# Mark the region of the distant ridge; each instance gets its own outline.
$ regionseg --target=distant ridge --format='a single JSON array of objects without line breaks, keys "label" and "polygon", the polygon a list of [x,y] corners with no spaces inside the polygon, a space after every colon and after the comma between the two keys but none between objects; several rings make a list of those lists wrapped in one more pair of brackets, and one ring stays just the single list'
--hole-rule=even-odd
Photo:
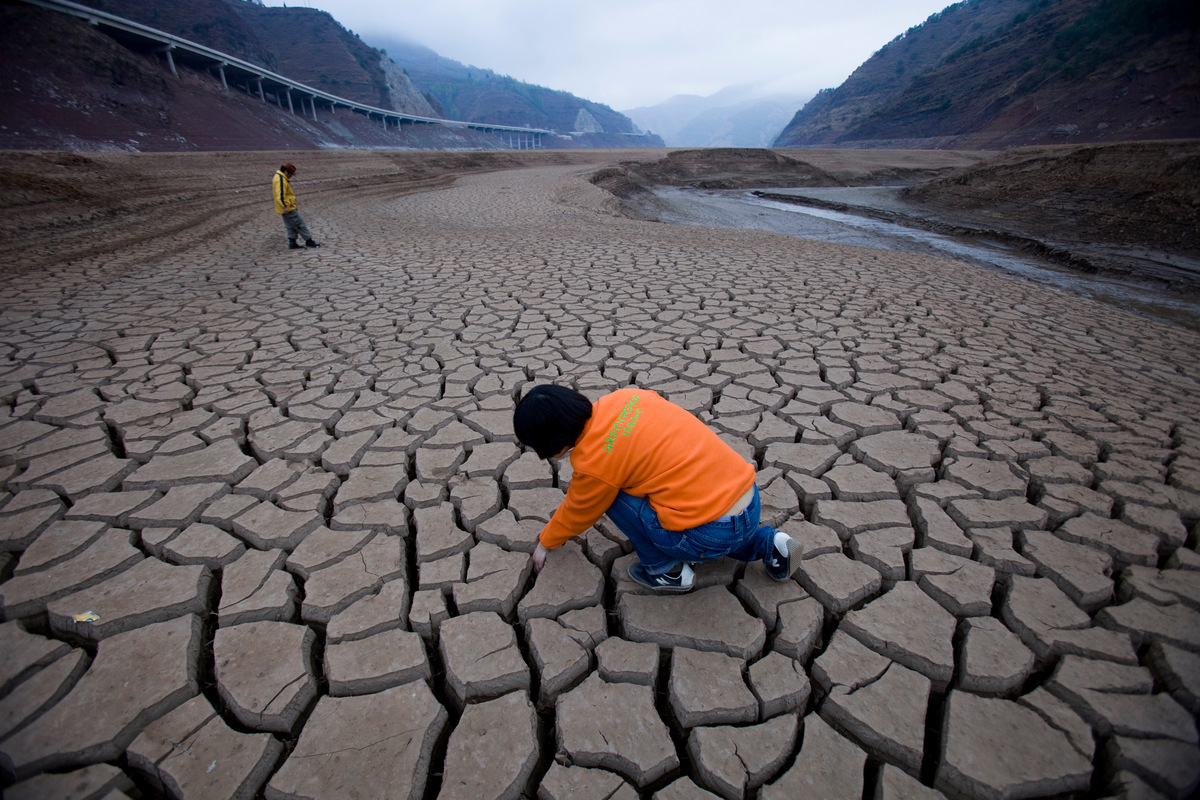
[{"label": "distant ridge", "polygon": [[881,48],[839,87],[822,91],[799,111],[773,144],[778,147],[883,147],[993,149],[1035,144],[1185,138],[1200,136],[1200,6],[1192,0],[964,0],[930,17]]},{"label": "distant ridge", "polygon": [[[638,134],[632,119],[606,106],[568,93],[522,82],[489,69],[466,65],[440,55],[428,47],[379,35],[369,35],[370,39],[423,90],[427,99],[443,116],[472,121],[484,121],[507,125],[539,127],[566,133],[574,132],[620,134]],[[592,119],[600,127],[599,131],[581,125],[581,110],[586,112],[582,120]],[[663,146],[661,140],[644,146]]]}]

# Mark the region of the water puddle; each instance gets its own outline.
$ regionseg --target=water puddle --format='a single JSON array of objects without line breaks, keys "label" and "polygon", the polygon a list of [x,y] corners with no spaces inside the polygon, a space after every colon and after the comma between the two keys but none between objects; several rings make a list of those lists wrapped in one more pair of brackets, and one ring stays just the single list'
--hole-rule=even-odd
[{"label": "water puddle", "polygon": [[[710,227],[765,230],[825,242],[945,256],[990,269],[996,269],[1100,301],[1200,330],[1200,303],[1118,280],[1073,271],[1000,243],[981,239],[962,239],[854,214],[756,197],[747,190],[713,191],[664,187],[655,190],[655,216],[662,222]],[[880,192],[887,190],[862,187],[844,190],[823,189],[823,197],[843,191],[850,197],[865,190]]]}]

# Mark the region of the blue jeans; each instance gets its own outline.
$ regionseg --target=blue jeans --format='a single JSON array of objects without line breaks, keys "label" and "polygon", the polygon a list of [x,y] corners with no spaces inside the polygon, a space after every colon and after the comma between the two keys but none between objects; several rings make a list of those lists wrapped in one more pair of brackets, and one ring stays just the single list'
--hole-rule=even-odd
[{"label": "blue jeans", "polygon": [[752,501],[742,512],[729,519],[710,522],[684,531],[674,531],[663,528],[655,511],[647,499],[620,492],[605,514],[629,538],[648,574],[659,574],[670,572],[682,562],[702,562],[726,556],[745,562],[761,560],[769,554],[776,531],[769,526],[760,526],[761,503],[758,490],[755,485]]}]

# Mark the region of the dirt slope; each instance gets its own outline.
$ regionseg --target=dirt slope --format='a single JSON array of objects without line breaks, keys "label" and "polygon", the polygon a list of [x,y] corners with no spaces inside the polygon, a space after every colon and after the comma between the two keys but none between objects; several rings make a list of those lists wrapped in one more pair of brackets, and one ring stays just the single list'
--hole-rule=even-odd
[{"label": "dirt slope", "polygon": [[620,198],[628,198],[646,192],[655,185],[679,186],[711,190],[780,187],[819,187],[904,184],[931,177],[975,163],[988,154],[947,151],[910,151],[806,150],[801,153],[749,148],[679,149],[652,159],[627,159],[592,176],[593,182]]},{"label": "dirt slope", "polygon": [[[936,178],[911,187],[904,196],[919,207],[946,220],[969,221],[977,226],[1015,226],[1038,240],[1056,243],[1085,255],[1103,270],[1121,270],[1121,260],[1158,274],[1166,281],[1184,281],[1196,291],[1200,278],[1191,268],[1171,269],[1172,255],[1192,261],[1200,261],[1200,140],[1067,147],[1017,148],[948,176]],[[1098,245],[1125,251],[1119,260],[1099,252]]]}]

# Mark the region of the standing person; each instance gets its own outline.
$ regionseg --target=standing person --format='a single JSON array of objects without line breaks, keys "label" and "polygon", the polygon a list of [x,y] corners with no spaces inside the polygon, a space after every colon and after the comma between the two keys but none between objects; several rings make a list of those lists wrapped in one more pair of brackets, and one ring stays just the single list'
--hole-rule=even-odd
[{"label": "standing person", "polygon": [[282,217],[286,230],[290,249],[300,249],[296,238],[301,235],[305,240],[305,246],[311,248],[320,247],[319,243],[314,240],[304,221],[298,212],[296,198],[289,181],[296,174],[296,167],[290,163],[285,163],[274,173],[273,190],[275,209]]},{"label": "standing person", "polygon": [[514,428],[518,439],[544,459],[560,458],[569,452],[573,472],[566,496],[542,531],[533,557],[536,570],[542,569],[547,553],[588,528],[604,514],[627,536],[641,560],[628,568],[631,580],[660,592],[688,592],[694,583],[692,564],[727,556],[746,562],[762,560],[770,577],[782,581],[792,575],[792,556],[799,546],[790,536],[760,523],[761,505],[753,467],[693,414],[650,391],[630,387],[609,394],[592,403],[579,392],[555,384],[533,387],[514,408]]}]

